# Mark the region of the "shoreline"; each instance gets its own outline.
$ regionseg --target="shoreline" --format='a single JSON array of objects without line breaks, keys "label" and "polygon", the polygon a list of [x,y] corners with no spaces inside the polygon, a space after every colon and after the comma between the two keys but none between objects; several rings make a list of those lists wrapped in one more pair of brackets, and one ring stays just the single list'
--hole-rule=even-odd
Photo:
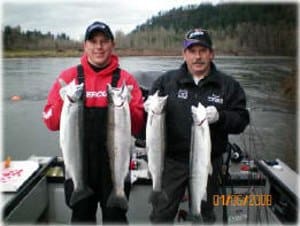
[{"label": "shoreline", "polygon": [[[40,57],[38,58],[45,57],[43,58],[52,57],[81,57],[83,52],[82,50],[65,50],[61,51],[53,50],[15,50],[13,51],[3,51],[3,58],[35,58]],[[181,49],[175,50],[159,50],[137,49],[116,49],[114,52],[120,57],[124,57],[131,56],[135,57],[140,56],[182,56]],[[227,52],[215,50],[215,56],[240,56],[263,57],[273,56],[288,57],[298,57],[291,55],[277,55],[263,54],[249,51],[245,52],[245,51],[239,53],[230,51]]]}]

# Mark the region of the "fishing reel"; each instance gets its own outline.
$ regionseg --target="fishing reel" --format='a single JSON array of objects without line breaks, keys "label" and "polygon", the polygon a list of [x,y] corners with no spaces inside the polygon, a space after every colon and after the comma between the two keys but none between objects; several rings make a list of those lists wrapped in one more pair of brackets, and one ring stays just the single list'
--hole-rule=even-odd
[{"label": "fishing reel", "polygon": [[237,144],[233,143],[234,144],[228,143],[228,147],[231,154],[230,157],[231,161],[236,162],[234,163],[239,163],[244,158],[244,154],[240,147]]}]

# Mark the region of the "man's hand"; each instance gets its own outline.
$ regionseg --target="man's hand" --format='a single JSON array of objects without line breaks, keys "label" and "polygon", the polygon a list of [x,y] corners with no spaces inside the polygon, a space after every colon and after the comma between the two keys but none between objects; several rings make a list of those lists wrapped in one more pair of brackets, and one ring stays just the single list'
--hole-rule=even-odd
[{"label": "man's hand", "polygon": [[83,87],[83,83],[79,85],[76,85],[74,80],[67,85],[65,85],[65,82],[61,79],[59,79],[59,83],[60,83],[62,87],[59,91],[60,95],[63,100],[65,100],[66,97],[69,98],[70,101],[73,102],[80,97],[82,90]]},{"label": "man's hand", "polygon": [[207,107],[206,108],[206,115],[208,123],[211,124],[217,122],[219,119],[219,114],[215,106],[209,106]]}]

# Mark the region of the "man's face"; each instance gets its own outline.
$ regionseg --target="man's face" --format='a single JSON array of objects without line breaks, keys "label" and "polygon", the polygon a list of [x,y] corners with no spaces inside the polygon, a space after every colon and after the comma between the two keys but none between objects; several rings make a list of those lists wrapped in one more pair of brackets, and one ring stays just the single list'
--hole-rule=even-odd
[{"label": "man's face", "polygon": [[187,66],[189,71],[192,75],[200,77],[206,74],[207,74],[210,69],[210,64],[214,57],[214,52],[208,48],[200,45],[192,45],[191,47],[187,48],[183,51],[183,55],[185,62],[186,60]]},{"label": "man's face", "polygon": [[102,32],[97,32],[97,33],[93,35],[91,39],[85,41],[84,46],[84,50],[87,55],[89,62],[94,65],[102,67],[106,66],[109,62],[110,58],[111,55],[115,45],[113,41],[112,40],[107,38]]}]

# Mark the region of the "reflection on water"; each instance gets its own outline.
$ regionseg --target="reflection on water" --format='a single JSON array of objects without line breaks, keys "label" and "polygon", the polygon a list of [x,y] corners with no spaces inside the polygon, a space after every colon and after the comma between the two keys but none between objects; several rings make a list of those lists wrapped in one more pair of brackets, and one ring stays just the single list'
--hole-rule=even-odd
[{"label": "reflection on water", "polygon": [[[282,95],[281,80],[291,73],[296,62],[294,58],[282,57],[217,57],[215,61],[219,69],[236,78],[244,86],[248,101],[248,105],[251,115],[251,124],[241,136],[232,136],[231,140],[238,143],[254,157],[269,159],[280,158],[289,164],[292,168],[296,169],[296,116],[292,101]],[[60,155],[58,140],[58,133],[48,131],[42,123],[41,113],[49,90],[54,80],[63,69],[79,63],[79,58],[23,58],[19,59],[4,59],[3,63],[4,87],[4,153],[11,156],[15,159],[27,159],[31,154],[40,155]],[[149,86],[153,80],[148,77],[144,77],[145,72],[155,77],[168,70],[177,68],[182,62],[182,57],[124,57],[120,59],[121,67],[140,77],[141,86]],[[23,100],[15,102],[10,101],[10,97],[14,95],[22,96]]]}]

